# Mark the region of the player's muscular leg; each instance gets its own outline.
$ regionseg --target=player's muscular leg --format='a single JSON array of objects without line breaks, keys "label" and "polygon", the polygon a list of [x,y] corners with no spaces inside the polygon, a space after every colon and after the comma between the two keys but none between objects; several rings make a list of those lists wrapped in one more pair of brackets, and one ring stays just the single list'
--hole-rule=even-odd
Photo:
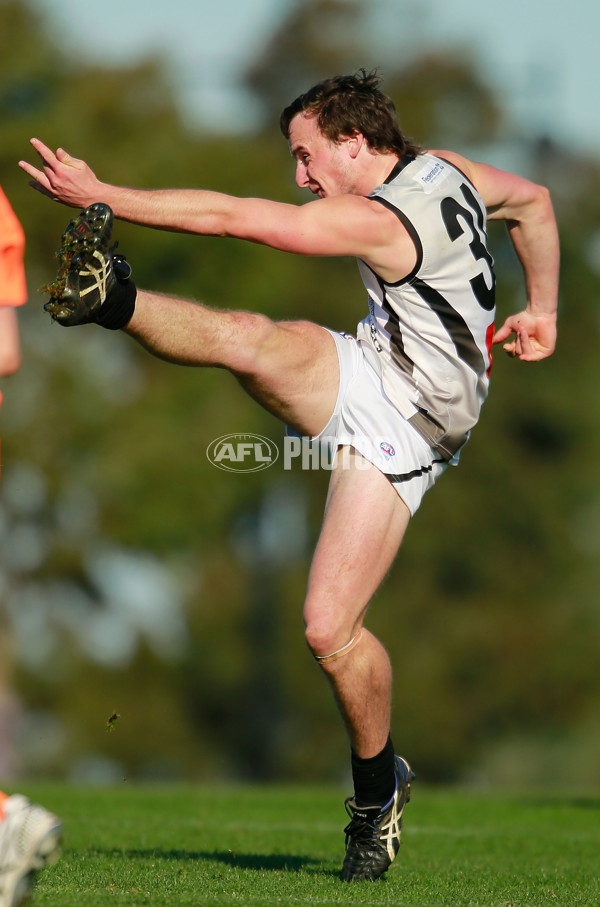
[{"label": "player's muscular leg", "polygon": [[[351,455],[346,469],[341,456],[334,472],[323,527],[312,564],[305,610],[306,639],[315,656],[325,656],[340,650],[359,633],[369,603],[394,559],[410,518],[408,509],[386,478],[358,455]],[[368,758],[380,752],[387,741],[390,728],[391,670],[389,659],[383,645],[364,627],[359,640],[346,654],[321,664],[331,683],[354,750],[361,757]]]},{"label": "player's muscular leg", "polygon": [[190,301],[138,290],[135,313],[125,330],[156,356],[181,365],[219,367],[227,369],[236,376],[246,391],[264,407],[303,434],[316,435],[326,426],[335,405],[339,383],[339,369],[335,342],[327,330],[309,322],[275,322],[265,316],[251,312],[218,310]]},{"label": "player's muscular leg", "polygon": [[247,392],[263,406],[303,435],[315,436],[325,428],[334,410],[339,387],[339,364],[335,342],[329,332],[316,324],[304,321],[274,323],[263,316],[249,315],[250,329],[258,332],[256,342],[237,355],[229,367]]}]

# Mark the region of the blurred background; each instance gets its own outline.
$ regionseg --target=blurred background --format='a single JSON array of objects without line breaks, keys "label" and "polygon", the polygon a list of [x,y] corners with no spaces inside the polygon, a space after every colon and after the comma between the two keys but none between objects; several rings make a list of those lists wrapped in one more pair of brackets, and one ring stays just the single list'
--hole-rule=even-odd
[{"label": "blurred background", "polygon": [[[453,149],[544,183],[552,190],[563,243],[558,353],[540,365],[523,365],[496,353],[490,397],[458,470],[451,470],[424,503],[367,621],[388,647],[395,667],[394,741],[424,781],[492,786],[554,786],[558,777],[586,790],[600,787],[600,517],[598,365],[600,245],[600,120],[593,112],[600,79],[595,45],[600,19],[598,4],[576,0],[551,13],[543,0],[482,6],[468,0],[225,0],[220,4],[175,0],[159,6],[130,2],[74,5],[66,0],[0,1],[0,181],[26,231],[29,302],[19,313],[24,360],[19,373],[1,382],[2,482],[0,496],[0,785],[35,776],[90,782],[130,779],[347,781],[348,746],[327,687],[304,645],[301,612],[310,554],[319,530],[328,472],[283,469],[282,459],[262,473],[220,472],[206,458],[209,442],[227,433],[259,433],[281,446],[282,426],[252,403],[225,372],[181,369],[151,358],[125,336],[88,326],[71,332],[49,322],[39,287],[55,275],[54,251],[71,212],[32,191],[16,161],[35,158],[27,142],[32,135],[88,161],[102,180],[141,187],[194,186],[301,203],[288,150],[278,130],[279,111],[296,95],[324,76],[379,66],[405,131],[426,146]],[[352,330],[365,313],[364,293],[353,261],[302,259],[239,242],[174,235],[118,224],[114,235],[133,266],[138,285],[284,318],[310,318],[335,329]],[[525,304],[522,274],[503,227],[493,227],[490,240],[497,266],[499,320]]]}]

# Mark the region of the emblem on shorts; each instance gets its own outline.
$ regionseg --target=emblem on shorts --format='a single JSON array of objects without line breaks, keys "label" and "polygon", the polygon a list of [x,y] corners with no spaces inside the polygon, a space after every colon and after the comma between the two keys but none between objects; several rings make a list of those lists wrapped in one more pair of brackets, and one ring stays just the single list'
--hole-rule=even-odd
[{"label": "emblem on shorts", "polygon": [[384,441],[380,443],[380,448],[387,460],[396,455],[395,454],[395,450],[393,446],[388,442]]}]

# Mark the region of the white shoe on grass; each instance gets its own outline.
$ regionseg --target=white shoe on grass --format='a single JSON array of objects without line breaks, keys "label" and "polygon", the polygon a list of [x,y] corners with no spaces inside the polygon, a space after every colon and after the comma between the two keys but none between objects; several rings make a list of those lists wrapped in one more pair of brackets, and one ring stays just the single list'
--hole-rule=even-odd
[{"label": "white shoe on grass", "polygon": [[0,822],[0,907],[19,907],[28,900],[36,873],[55,861],[59,856],[62,837],[62,826],[59,819],[41,806],[30,802],[27,798],[19,794],[14,794],[6,799],[3,805],[4,817]]}]

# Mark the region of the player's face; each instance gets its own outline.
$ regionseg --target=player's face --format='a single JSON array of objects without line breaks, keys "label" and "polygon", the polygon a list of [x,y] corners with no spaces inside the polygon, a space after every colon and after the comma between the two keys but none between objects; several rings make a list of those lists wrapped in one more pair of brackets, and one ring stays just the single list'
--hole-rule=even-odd
[{"label": "player's face", "polygon": [[307,188],[321,198],[337,196],[354,192],[355,181],[352,157],[348,154],[347,142],[333,143],[320,132],[315,117],[309,117],[301,112],[292,119],[289,130],[290,151],[296,162],[296,183],[301,188]]}]

